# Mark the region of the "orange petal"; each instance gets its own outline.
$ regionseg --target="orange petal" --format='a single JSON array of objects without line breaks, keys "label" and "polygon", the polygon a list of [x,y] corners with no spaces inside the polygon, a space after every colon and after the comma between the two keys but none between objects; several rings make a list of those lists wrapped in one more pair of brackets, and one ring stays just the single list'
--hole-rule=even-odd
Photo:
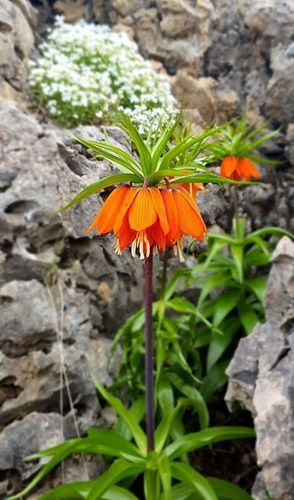
[{"label": "orange petal", "polygon": [[230,178],[235,170],[236,170],[238,161],[238,158],[237,158],[233,156],[229,156],[225,158],[224,158],[221,163],[221,175],[225,177]]},{"label": "orange petal", "polygon": [[126,186],[121,186],[114,189],[108,197],[100,210],[97,215],[97,216],[90,226],[88,227],[87,232],[91,231],[95,226],[100,234],[104,234],[112,230],[118,211],[129,188]]},{"label": "orange petal", "polygon": [[140,189],[131,206],[128,213],[128,217],[129,223],[131,228],[137,231],[141,231],[149,227],[154,224],[157,218],[157,214],[155,209],[153,205],[152,199],[148,188],[144,187]]},{"label": "orange petal", "polygon": [[193,210],[194,210],[202,225],[203,229],[203,230],[206,234],[207,230],[207,229],[204,221],[196,203],[195,199],[190,196],[185,190],[182,190],[181,193],[182,195],[190,205]]},{"label": "orange petal", "polygon": [[117,234],[117,238],[118,244],[120,251],[122,251],[132,243],[136,237],[137,234],[136,231],[132,230],[129,225],[128,219],[129,218],[125,217],[119,230]]},{"label": "orange petal", "polygon": [[119,230],[122,225],[123,221],[124,218],[133,201],[135,197],[139,191],[139,189],[135,187],[129,187],[122,204],[119,208],[118,211],[113,228],[114,233],[116,234]]},{"label": "orange petal", "polygon": [[155,211],[156,210],[160,223],[163,233],[166,234],[169,232],[169,225],[166,213],[166,211],[161,192],[160,191],[157,187],[150,187],[149,190],[152,200]]},{"label": "orange petal", "polygon": [[254,164],[249,158],[245,157],[239,159],[238,164],[238,171],[242,178],[243,177],[248,181],[250,181],[252,177],[253,178],[259,178],[261,177],[260,173],[257,169]]},{"label": "orange petal", "polygon": [[166,248],[166,238],[163,232],[161,224],[159,219],[157,219],[157,221],[150,227],[146,230],[148,240],[149,240],[151,245],[155,244],[154,243],[160,247],[163,252]]},{"label": "orange petal", "polygon": [[188,200],[188,196],[193,201],[191,197],[184,191],[179,190],[175,190],[173,193],[174,199],[178,210],[179,216],[179,225],[180,229],[183,233],[197,238],[198,239],[203,239],[204,235],[206,232],[206,227],[198,209],[194,201],[194,205]]},{"label": "orange petal", "polygon": [[171,243],[173,241],[178,232],[179,222],[179,218],[176,204],[175,203],[173,196],[173,191],[167,189],[162,191],[162,196],[164,203],[166,211],[169,227],[170,229],[168,235],[168,239]]}]

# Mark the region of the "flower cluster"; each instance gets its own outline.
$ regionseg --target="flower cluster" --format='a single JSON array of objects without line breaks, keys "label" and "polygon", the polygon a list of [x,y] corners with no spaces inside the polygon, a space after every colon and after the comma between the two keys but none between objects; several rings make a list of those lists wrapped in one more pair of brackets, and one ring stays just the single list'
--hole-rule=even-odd
[{"label": "flower cluster", "polygon": [[124,185],[116,188],[111,193],[95,219],[88,229],[88,232],[95,227],[100,235],[112,231],[116,237],[115,249],[119,254],[127,247],[131,245],[133,257],[138,248],[141,260],[149,256],[151,249],[164,251],[168,247],[172,248],[182,262],[183,235],[188,234],[202,241],[206,231],[206,227],[195,201],[185,188],[180,186],[163,188],[142,186],[142,188],[132,187]]},{"label": "flower cluster", "polygon": [[159,122],[165,122],[176,109],[176,102],[171,93],[170,85],[167,76],[156,73],[150,62],[144,60],[138,52],[137,45],[124,33],[115,32],[105,25],[86,24],[83,20],[74,25],[65,23],[62,17],[58,17],[46,41],[41,46],[42,57],[36,62],[31,61],[30,82],[36,95],[50,116],[56,119],[65,126],[70,127],[78,124],[96,121],[102,118],[107,112],[119,109],[131,117],[141,133],[150,132],[150,125],[155,129]]}]

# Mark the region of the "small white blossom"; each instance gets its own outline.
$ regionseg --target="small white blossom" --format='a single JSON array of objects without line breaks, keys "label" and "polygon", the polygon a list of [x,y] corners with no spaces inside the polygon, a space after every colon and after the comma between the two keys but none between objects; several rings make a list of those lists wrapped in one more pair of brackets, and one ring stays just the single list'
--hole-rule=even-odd
[{"label": "small white blossom", "polygon": [[106,25],[87,24],[83,21],[74,24],[66,24],[61,16],[56,18],[54,27],[50,30],[47,40],[41,46],[42,55],[38,61],[29,61],[30,76],[29,80],[36,94],[44,104],[49,115],[57,119],[67,127],[100,119],[109,111],[120,109],[127,113],[133,121],[137,123],[142,133],[150,132],[150,127],[155,130],[159,122],[163,122],[176,112],[176,102],[171,93],[170,85],[167,77],[154,71],[150,62],[143,59],[139,53],[136,43],[130,40],[126,34],[114,32]]}]

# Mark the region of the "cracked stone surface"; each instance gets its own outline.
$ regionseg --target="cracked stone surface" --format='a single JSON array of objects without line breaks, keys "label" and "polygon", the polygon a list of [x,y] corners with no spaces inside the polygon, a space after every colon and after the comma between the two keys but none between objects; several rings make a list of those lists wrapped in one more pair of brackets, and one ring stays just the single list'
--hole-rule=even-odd
[{"label": "cracked stone surface", "polygon": [[242,339],[228,368],[229,382],[226,398],[230,406],[241,401],[252,412],[257,436],[257,442],[256,447],[258,463],[262,470],[253,488],[253,499],[258,500],[264,500],[266,490],[273,500],[294,500],[294,479],[292,474],[294,458],[294,317],[294,244],[289,238],[284,237],[279,242],[273,256],[273,263],[266,290],[266,323],[257,325],[249,337]]},{"label": "cracked stone surface", "polygon": [[[0,349],[0,448],[5,450],[0,459],[0,494],[19,489],[21,483],[33,474],[40,464],[21,465],[21,456],[34,451],[41,445],[36,437],[29,442],[35,428],[44,433],[44,447],[75,435],[72,413],[76,415],[80,430],[102,422],[104,426],[114,418],[101,408],[90,378],[92,372],[105,384],[110,383],[118,362],[117,358],[109,367],[106,360],[113,334],[125,318],[142,303],[142,266],[126,253],[120,257],[113,254],[112,237],[85,236],[85,230],[97,212],[107,192],[93,197],[61,216],[52,213],[86,185],[111,171],[108,162],[95,160],[90,153],[63,134],[61,130],[45,121],[30,105],[27,81],[27,60],[38,52],[37,47],[57,11],[72,23],[82,17],[89,21],[109,23],[117,30],[124,30],[138,42],[141,53],[170,74],[173,91],[183,104],[185,117],[192,116],[194,131],[199,132],[212,120],[225,121],[237,113],[244,113],[252,124],[258,125],[265,120],[275,127],[281,126],[279,135],[262,150],[271,159],[283,160],[279,165],[261,167],[264,184],[240,189],[239,213],[247,216],[249,229],[273,225],[294,230],[294,150],[293,39],[294,5],[292,0],[216,0],[94,0],[90,2],[62,0],[34,2],[35,8],[26,0],[0,0]],[[293,496],[291,465],[293,444],[293,355],[292,310],[289,303],[293,287],[290,266],[293,250],[289,242],[283,239],[276,253],[267,292],[267,323],[259,326],[251,337],[241,342],[231,369],[230,400],[241,399],[254,415],[258,434],[257,449],[261,473],[256,481],[253,495],[256,500],[264,500],[264,487],[268,490],[274,500],[290,500]],[[229,190],[209,185],[210,193],[198,192],[198,202],[207,224],[228,229]],[[60,416],[59,395],[61,359],[64,359],[74,410],[70,408],[66,385],[62,384],[65,417]],[[108,127],[107,131],[114,144],[131,150],[123,133],[115,127]],[[102,133],[95,126],[82,126],[75,133],[93,139],[99,139]],[[73,461],[66,472],[68,478],[86,478],[80,464]],[[91,463],[90,477],[102,464]]]}]

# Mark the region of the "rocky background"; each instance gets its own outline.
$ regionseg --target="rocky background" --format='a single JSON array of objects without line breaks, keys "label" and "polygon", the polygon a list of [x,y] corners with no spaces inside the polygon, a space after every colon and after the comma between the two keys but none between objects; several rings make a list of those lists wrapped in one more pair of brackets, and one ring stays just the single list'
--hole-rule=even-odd
[{"label": "rocky background", "polygon": [[[142,266],[126,253],[119,258],[113,254],[111,238],[85,237],[85,229],[97,212],[102,198],[92,198],[62,217],[51,213],[85,185],[109,171],[110,167],[105,161],[96,162],[79,146],[66,139],[62,131],[31,107],[27,79],[27,59],[37,54],[38,45],[55,14],[62,13],[70,23],[83,17],[89,21],[105,22],[120,30],[125,30],[136,40],[143,55],[153,60],[157,68],[170,74],[174,94],[192,116],[195,130],[214,120],[225,120],[239,112],[244,112],[252,124],[257,125],[266,120],[281,131],[275,141],[265,146],[264,154],[283,161],[278,167],[263,167],[264,185],[242,188],[240,211],[247,214],[251,228],[273,225],[294,230],[294,219],[290,217],[294,199],[293,171],[294,157],[294,44],[293,40],[294,6],[292,0],[197,0],[60,0],[54,1],[0,0],[0,364],[0,495],[13,490],[34,473],[39,464],[23,464],[22,457],[74,435],[91,425],[110,423],[113,416],[100,406],[90,379],[90,373],[95,373],[102,382],[109,383],[118,360],[107,366],[107,357],[112,337],[118,325],[142,303]],[[237,393],[230,387],[228,399],[243,400],[256,417],[258,464],[263,467],[262,475],[254,490],[254,499],[265,500],[265,490],[276,500],[294,499],[291,469],[293,442],[293,372],[291,336],[293,317],[275,305],[293,300],[293,280],[290,276],[293,254],[289,241],[277,251],[269,286],[267,303],[268,321],[240,346],[244,368],[240,376],[239,352],[231,368],[232,385],[239,387]],[[213,186],[209,194],[199,193],[199,204],[207,223],[227,229],[227,193]],[[66,477],[82,477],[95,473],[99,463],[82,464],[72,460],[65,471]],[[113,126],[107,131],[114,141],[129,149],[122,133]],[[99,139],[99,129],[84,126],[78,133]],[[277,357],[271,360],[270,350]]]}]

